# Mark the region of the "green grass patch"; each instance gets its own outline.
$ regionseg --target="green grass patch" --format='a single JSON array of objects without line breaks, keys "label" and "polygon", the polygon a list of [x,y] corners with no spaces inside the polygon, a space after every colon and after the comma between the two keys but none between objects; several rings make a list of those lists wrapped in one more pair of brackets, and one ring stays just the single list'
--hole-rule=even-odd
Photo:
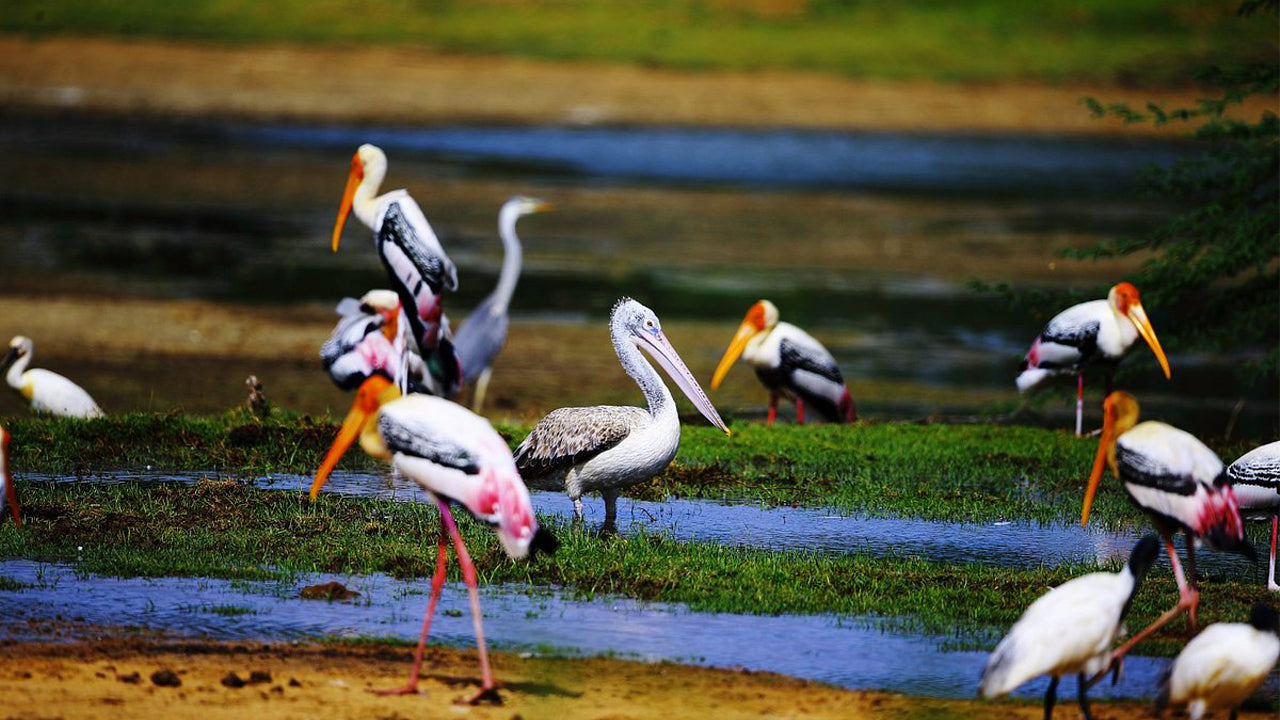
[{"label": "green grass patch", "polygon": [[701,0],[653,0],[643,3],[613,3],[602,0],[517,1],[503,0],[439,0],[372,4],[345,0],[281,0],[267,3],[232,0],[162,3],[145,0],[10,0],[0,12],[0,31],[15,33],[107,35],[227,43],[279,43],[422,46],[440,51],[512,55],[558,60],[639,64],[691,70],[809,70],[865,77],[970,81],[1017,81],[1186,82],[1196,67],[1250,60],[1274,62],[1276,43],[1273,18],[1237,18],[1238,0],[1049,0],[1033,3],[1016,0],[938,0],[909,3],[874,3],[843,0],[805,0],[757,5]]},{"label": "green grass patch", "polygon": [[[737,422],[731,437],[705,426],[683,427],[681,446],[675,462],[662,475],[627,492],[629,496],[660,500],[672,497],[743,501],[765,504],[839,508],[847,511],[939,521],[988,522],[1005,521],[1076,522],[1097,440],[1076,438],[1069,432],[1020,427],[898,423],[767,427]],[[6,422],[13,436],[11,466],[16,472],[84,476],[109,471],[205,472],[225,477],[248,478],[274,473],[313,474],[338,429],[338,420],[279,413],[260,421],[235,410],[220,416],[134,414],[87,420],[29,417]],[[1110,528],[1144,527],[1145,517],[1130,505],[1121,486],[1108,475],[1102,483],[1091,521]],[[353,448],[338,467],[371,472],[385,467]],[[529,426],[498,425],[513,448],[531,430]],[[1230,460],[1248,449],[1247,443],[1229,443],[1214,448]]]},{"label": "green grass patch", "polygon": [[[366,574],[380,572],[399,577],[427,577],[432,573],[439,515],[432,505],[326,495],[312,503],[301,493],[259,490],[228,482],[206,482],[191,486],[167,483],[105,485],[32,483],[23,488],[27,525],[22,529],[0,524],[0,556],[73,563],[81,572],[129,576],[191,576],[256,580],[285,580],[302,571]],[[1095,568],[1089,566],[1022,569],[938,562],[918,557],[755,550],[641,534],[601,537],[585,527],[550,522],[563,544],[556,555],[519,563],[507,559],[490,529],[466,519],[459,522],[485,584],[507,582],[560,590],[581,598],[617,596],[688,604],[695,611],[759,614],[833,614],[881,616],[892,625],[933,632],[959,632],[987,645],[1047,588]],[[1251,602],[1268,596],[1264,586],[1245,579],[1215,576],[1202,584],[1204,622],[1244,617]],[[1134,604],[1134,626],[1156,616],[1174,602],[1176,590],[1167,568],[1159,564]],[[1176,630],[1169,630],[1167,651],[1175,650]],[[451,580],[460,581],[456,566],[450,568]]]}]

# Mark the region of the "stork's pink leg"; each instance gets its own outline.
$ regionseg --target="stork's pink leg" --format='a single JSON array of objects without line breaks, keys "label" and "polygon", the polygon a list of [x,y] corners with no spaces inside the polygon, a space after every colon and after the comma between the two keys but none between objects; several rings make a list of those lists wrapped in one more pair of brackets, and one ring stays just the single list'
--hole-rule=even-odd
[{"label": "stork's pink leg", "polygon": [[[1196,579],[1194,553],[1194,539],[1188,531],[1185,536],[1188,554],[1188,575],[1187,582],[1190,587],[1190,593],[1191,603],[1188,609],[1189,617],[1190,632],[1195,632],[1198,603],[1198,591],[1195,587]],[[1179,589],[1183,600],[1187,594],[1186,589],[1180,584]]]},{"label": "stork's pink leg", "polygon": [[482,676],[481,688],[472,697],[458,701],[464,704],[475,704],[485,698],[499,700],[496,691],[496,686],[491,673],[483,631],[476,570],[449,510],[447,503],[437,498],[443,521],[453,540],[455,550],[468,590]]},{"label": "stork's pink leg", "polygon": [[[1182,612],[1187,611],[1194,613],[1194,609],[1198,604],[1198,593],[1193,584],[1188,584],[1185,578],[1174,547],[1170,538],[1165,536],[1164,541],[1171,563],[1180,594],[1180,600],[1173,608],[1166,612],[1150,625],[1135,635],[1112,654],[1112,665],[1121,660],[1131,648]],[[1108,669],[1104,669],[1099,675],[1105,675]]]},{"label": "stork's pink leg", "polygon": [[424,654],[425,644],[445,579],[447,562],[447,540],[444,528],[442,524],[439,535],[436,571],[433,576],[429,604],[424,618],[420,637],[415,654],[413,667],[408,680],[405,685],[397,688],[374,690],[375,694],[391,695],[412,694],[418,692],[418,684],[421,666]]},{"label": "stork's pink leg", "polygon": [[1078,374],[1078,391],[1076,407],[1076,426],[1075,433],[1077,437],[1082,436],[1083,391],[1083,373]]},{"label": "stork's pink leg", "polygon": [[1280,591],[1280,584],[1277,584],[1275,572],[1277,543],[1277,531],[1280,524],[1280,515],[1273,515],[1272,522],[1272,529],[1268,573],[1268,589],[1271,591]]},{"label": "stork's pink leg", "polygon": [[795,401],[796,409],[796,419],[798,425],[804,425],[804,404],[801,398],[797,397]]},{"label": "stork's pink leg", "polygon": [[770,395],[769,408],[766,423],[767,426],[773,426],[776,419],[777,407],[777,395],[772,393]]}]

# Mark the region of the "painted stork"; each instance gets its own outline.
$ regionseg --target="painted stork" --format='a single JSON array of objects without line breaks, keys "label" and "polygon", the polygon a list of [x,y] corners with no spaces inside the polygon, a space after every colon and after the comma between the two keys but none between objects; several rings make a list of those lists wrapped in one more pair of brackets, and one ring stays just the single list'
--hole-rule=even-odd
[{"label": "painted stork", "polygon": [[1110,663],[1111,645],[1123,632],[1123,623],[1132,599],[1159,553],[1159,542],[1153,534],[1141,539],[1131,553],[1128,563],[1117,573],[1093,573],[1070,580],[1044,594],[1030,605],[989,657],[980,682],[979,693],[987,699],[1003,696],[1035,677],[1050,674],[1051,679],[1045,695],[1045,720],[1051,719],[1060,677],[1076,673],[1078,685],[1078,701],[1085,718],[1092,719],[1086,694],[1098,675]]},{"label": "painted stork", "polygon": [[404,354],[408,352],[406,338],[398,321],[401,311],[401,304],[395,291],[376,289],[368,292],[358,300],[345,297],[335,308],[340,317],[331,335],[320,348],[320,357],[323,365],[333,381],[340,388],[346,390],[356,389],[373,374],[381,373],[396,383],[402,393],[407,392]]},{"label": "painted stork", "polygon": [[711,389],[717,389],[730,368],[740,355],[755,369],[758,378],[770,392],[767,424],[772,425],[776,418],[778,395],[795,401],[797,422],[803,425],[805,403],[827,420],[834,422],[852,422],[856,420],[856,409],[840,370],[830,352],[807,332],[789,323],[780,322],[777,307],[768,300],[760,300],[749,309],[715,371],[711,383]]},{"label": "painted stork", "polygon": [[1249,519],[1265,519],[1270,516],[1272,528],[1268,569],[1268,590],[1280,592],[1280,585],[1276,581],[1275,568],[1277,544],[1277,526],[1280,521],[1280,440],[1254,449],[1239,458],[1226,469],[1227,476],[1231,481],[1242,513]]},{"label": "painted stork", "polygon": [[475,568],[451,515],[450,502],[464,508],[476,518],[493,526],[508,557],[519,559],[536,552],[553,552],[558,544],[554,537],[537,523],[528,493],[517,471],[506,443],[486,421],[449,400],[425,395],[402,395],[385,376],[374,374],[360,386],[355,401],[311,486],[310,495],[314,500],[333,468],[349,445],[358,438],[362,448],[372,456],[390,461],[396,470],[415,481],[438,504],[442,519],[432,590],[410,676],[406,685],[382,692],[389,694],[417,693],[425,642],[445,578],[448,542],[450,537],[468,589],[482,679],[480,690],[466,702],[473,703],[493,694],[497,686],[491,673],[484,639]]},{"label": "painted stork", "polygon": [[1216,623],[1209,626],[1189,642],[1174,661],[1162,683],[1156,702],[1157,709],[1162,713],[1167,706],[1185,706],[1191,720],[1200,720],[1207,711],[1216,708],[1230,708],[1230,720],[1236,720],[1239,707],[1266,678],[1280,657],[1280,613],[1259,601],[1252,607],[1249,623]]},{"label": "painted stork", "polygon": [[[14,519],[15,525],[19,527],[22,525],[20,507],[16,495],[13,478],[8,463],[10,436],[9,431],[0,425],[0,485]],[[1,514],[4,508],[0,508]]]},{"label": "painted stork", "polygon": [[1106,300],[1096,300],[1074,305],[1052,318],[1034,341],[1023,362],[1015,382],[1020,392],[1026,392],[1053,375],[1074,374],[1077,379],[1076,435],[1081,436],[1083,407],[1083,373],[1092,365],[1106,366],[1106,392],[1111,393],[1111,376],[1115,366],[1132,346],[1139,335],[1147,342],[1158,360],[1167,379],[1171,377],[1168,362],[1142,305],[1137,288],[1128,282],[1121,282],[1110,289]]},{"label": "painted stork", "polygon": [[33,357],[33,341],[25,336],[15,336],[10,343],[10,350],[0,365],[5,371],[5,378],[8,385],[28,402],[33,411],[67,417],[90,418],[103,417],[103,411],[85,390],[64,376],[45,369],[27,369]]},{"label": "painted stork", "polygon": [[457,288],[456,267],[447,255],[419,206],[405,190],[396,190],[377,195],[387,171],[387,157],[379,147],[364,143],[355,153],[332,235],[332,250],[337,252],[347,216],[352,212],[373,231],[378,254],[401,301],[413,341],[435,379],[441,395],[451,398],[461,390],[463,381],[455,350],[443,318],[441,292]]},{"label": "painted stork", "polygon": [[522,247],[516,232],[516,223],[520,217],[554,209],[554,205],[538,199],[515,195],[502,206],[499,215],[499,232],[504,248],[504,256],[497,287],[476,307],[459,328],[454,338],[454,345],[463,370],[465,382],[473,387],[472,410],[480,412],[491,375],[493,361],[506,342],[508,325],[507,311],[521,271]]},{"label": "painted stork", "polygon": [[[1110,394],[1104,401],[1104,423],[1098,449],[1089,479],[1083,504],[1081,525],[1087,525],[1091,505],[1106,464],[1121,481],[1131,501],[1147,513],[1162,537],[1180,593],[1179,602],[1144,630],[1134,636],[1114,654],[1115,660],[1119,661],[1130,648],[1183,611],[1189,612],[1190,627],[1194,629],[1199,596],[1195,586],[1194,548],[1197,540],[1204,539],[1217,548],[1254,557],[1253,547],[1245,540],[1237,499],[1225,474],[1223,464],[1211,450],[1189,433],[1160,422],[1152,421],[1137,423],[1139,408],[1137,400],[1127,393],[1118,391]],[[1172,541],[1173,534],[1184,531],[1189,572],[1185,577]]]},{"label": "painted stork", "polygon": [[515,452],[515,463],[530,486],[545,489],[564,489],[573,502],[576,519],[583,518],[582,493],[599,491],[605,500],[606,516],[602,529],[613,528],[616,515],[616,500],[621,490],[649,479],[661,472],[676,455],[680,438],[680,423],[674,399],[659,374],[641,353],[641,348],[657,361],[698,410],[717,428],[730,432],[703,391],[664,334],[656,313],[631,298],[622,298],[611,312],[610,329],[614,349],[626,373],[637,382],[647,401],[647,409],[628,406],[604,406],[556,409],[541,419]]}]

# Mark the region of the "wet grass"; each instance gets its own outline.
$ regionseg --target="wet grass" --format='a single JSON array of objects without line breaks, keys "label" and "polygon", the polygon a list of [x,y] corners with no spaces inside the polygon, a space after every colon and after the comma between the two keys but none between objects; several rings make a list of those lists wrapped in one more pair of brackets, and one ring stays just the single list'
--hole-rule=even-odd
[{"label": "wet grass", "polygon": [[910,4],[859,3],[828,0],[742,4],[696,0],[663,0],[617,7],[598,0],[517,3],[438,0],[427,3],[383,3],[375,11],[340,0],[278,2],[262,4],[223,0],[194,3],[157,3],[138,0],[87,3],[70,0],[12,0],[0,14],[0,30],[25,33],[139,36],[208,42],[423,46],[443,51],[515,55],[558,60],[627,63],[695,70],[811,70],[869,77],[979,81],[1042,80],[1046,81],[1185,82],[1193,68],[1243,59],[1272,60],[1275,46],[1271,23],[1235,18],[1238,0],[1144,0],[1025,3],[1014,0],[958,0]]},{"label": "wet grass", "polygon": [[[822,507],[935,521],[991,522],[998,521],[1073,522],[1078,519],[1085,480],[1096,449],[1096,440],[1075,438],[1069,432],[1020,427],[896,423],[765,427],[758,424],[735,423],[730,438],[707,426],[684,427],[678,459],[659,478],[627,491],[629,496],[658,500],[673,497],[744,501],[764,504]],[[264,420],[234,411],[211,417],[170,414],[130,414],[87,421],[32,417],[5,422],[13,435],[11,467],[17,472],[81,476],[119,470],[209,473],[220,477],[247,478],[273,473],[312,474],[337,431],[338,420],[277,412]],[[1142,526],[1146,519],[1130,505],[1118,483],[1108,478],[1101,486],[1093,521],[1114,528]],[[351,451],[338,467],[349,470],[375,470],[381,466],[358,451]],[[513,448],[529,431],[529,425],[498,425]],[[1215,447],[1228,460],[1248,449],[1248,443],[1225,443]]]},{"label": "wet grass", "polygon": [[[301,493],[259,490],[229,481],[208,481],[193,486],[170,483],[79,484],[32,482],[22,486],[26,527],[0,524],[0,556],[72,563],[82,572],[128,576],[191,576],[254,580],[290,580],[297,572],[386,573],[400,578],[430,576],[439,516],[432,505],[324,495],[313,504]],[[601,538],[588,528],[549,521],[563,544],[555,556],[518,564],[506,558],[491,530],[465,519],[460,524],[485,583],[505,582],[556,588],[582,598],[617,595],[649,600],[686,603],[696,611],[760,614],[837,614],[882,616],[895,627],[954,634],[987,645],[1047,588],[1095,568],[1082,566],[1023,569],[936,562],[921,558],[746,549],[639,534]],[[1243,618],[1250,603],[1267,595],[1264,585],[1236,578],[1214,576],[1203,581],[1203,621]],[[1177,597],[1168,572],[1158,566],[1134,603],[1134,626],[1156,616]],[[1173,652],[1181,625],[1176,623],[1153,651]]]}]

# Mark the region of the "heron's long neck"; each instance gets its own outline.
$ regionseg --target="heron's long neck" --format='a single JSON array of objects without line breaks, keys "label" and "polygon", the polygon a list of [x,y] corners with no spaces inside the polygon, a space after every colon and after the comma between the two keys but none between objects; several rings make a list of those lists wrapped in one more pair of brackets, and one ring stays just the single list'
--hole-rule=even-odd
[{"label": "heron's long neck", "polygon": [[352,201],[352,210],[359,220],[371,229],[375,227],[375,213],[377,206],[377,194],[385,177],[385,167],[380,168],[370,164],[365,170],[365,176],[357,188]]},{"label": "heron's long neck", "polygon": [[22,375],[27,369],[33,354],[29,352],[15,359],[8,369],[6,375],[6,381],[12,388],[19,389],[22,387],[23,383]]},{"label": "heron's long neck", "polygon": [[650,415],[656,417],[675,408],[674,399],[659,373],[643,355],[635,343],[624,335],[615,331],[613,338],[614,346],[623,368],[636,382],[646,398]]},{"label": "heron's long neck", "polygon": [[503,212],[500,218],[499,229],[504,248],[504,256],[498,284],[493,296],[495,301],[491,309],[494,314],[505,314],[517,284],[522,261],[522,246],[516,234],[516,224],[519,214]]}]

